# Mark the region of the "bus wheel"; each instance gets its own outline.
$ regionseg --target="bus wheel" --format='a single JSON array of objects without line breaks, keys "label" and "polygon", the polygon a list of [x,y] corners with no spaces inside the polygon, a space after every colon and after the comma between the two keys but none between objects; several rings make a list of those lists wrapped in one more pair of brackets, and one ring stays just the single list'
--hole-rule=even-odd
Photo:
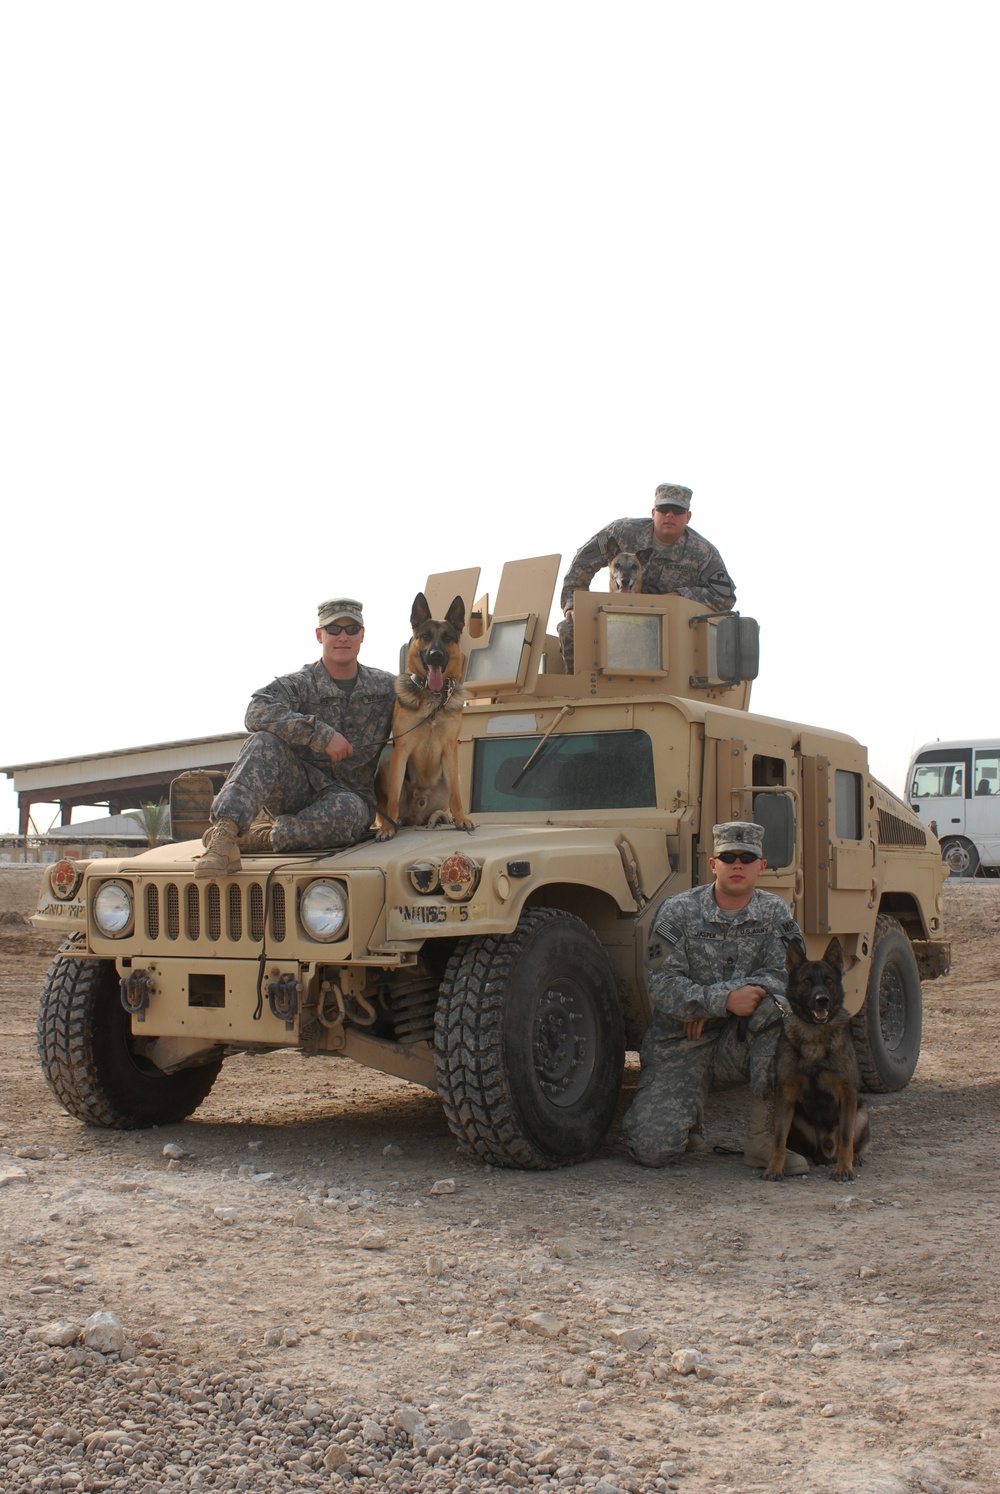
[{"label": "bus wheel", "polygon": [[942,858],[952,877],[971,877],[975,876],[980,864],[979,854],[975,846],[969,841],[960,837],[947,837],[941,843]]}]

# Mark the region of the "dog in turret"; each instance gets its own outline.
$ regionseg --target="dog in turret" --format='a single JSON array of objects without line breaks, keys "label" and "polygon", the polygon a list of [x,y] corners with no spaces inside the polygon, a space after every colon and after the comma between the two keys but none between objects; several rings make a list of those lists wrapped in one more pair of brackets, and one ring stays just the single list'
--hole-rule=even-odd
[{"label": "dog in turret", "polygon": [[779,1180],[783,1176],[786,1148],[790,1147],[816,1164],[833,1163],[832,1180],[840,1182],[852,1181],[855,1167],[869,1143],[869,1110],[857,1102],[860,1077],[843,990],[844,954],[838,937],[831,939],[821,959],[810,961],[800,940],[792,940],[786,949],[787,1006],[776,1056],[775,1117],[774,1142],[764,1179]]},{"label": "dog in turret", "polygon": [[609,564],[609,572],[612,590],[619,593],[641,593],[644,563],[649,559],[651,551],[645,550],[638,552],[622,551],[615,555]]},{"label": "dog in turret", "polygon": [[376,839],[390,840],[400,825],[428,826],[452,825],[468,831],[475,829],[462,806],[458,766],[458,739],[466,693],[462,687],[463,660],[459,641],[465,626],[465,606],[460,595],[454,599],[443,620],[433,619],[426,596],[421,592],[415,597],[410,618],[412,633],[403,671],[394,679],[395,702],[392,720],[392,750],[379,769],[376,786],[379,813],[376,824]]}]

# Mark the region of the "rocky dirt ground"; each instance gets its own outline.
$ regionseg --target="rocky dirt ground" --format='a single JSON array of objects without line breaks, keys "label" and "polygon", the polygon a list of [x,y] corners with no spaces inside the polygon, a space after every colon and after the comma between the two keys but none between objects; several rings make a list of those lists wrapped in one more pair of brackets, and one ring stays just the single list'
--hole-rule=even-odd
[{"label": "rocky dirt ground", "polygon": [[[836,1186],[823,1168],[805,1179],[767,1185],[729,1151],[711,1152],[661,1174],[632,1165],[616,1129],[593,1162],[548,1175],[489,1170],[458,1153],[434,1095],[337,1061],[281,1056],[228,1059],[211,1096],[188,1124],[141,1133],[88,1131],[63,1113],[43,1080],[33,1049],[37,992],[57,943],[14,917],[33,909],[39,873],[13,867],[0,872],[0,1485],[5,1489],[179,1491],[364,1490],[711,1491],[715,1494],[887,1494],[1000,1489],[996,1302],[1000,1268],[996,1158],[1000,1072],[1000,882],[952,882],[945,891],[954,973],[926,987],[924,1052],[906,1091],[873,1099],[875,1145],[856,1184]],[[739,1145],[745,1095],[719,1096],[707,1119],[710,1142]],[[100,1347],[76,1336],[95,1312],[114,1313],[123,1331]]]}]

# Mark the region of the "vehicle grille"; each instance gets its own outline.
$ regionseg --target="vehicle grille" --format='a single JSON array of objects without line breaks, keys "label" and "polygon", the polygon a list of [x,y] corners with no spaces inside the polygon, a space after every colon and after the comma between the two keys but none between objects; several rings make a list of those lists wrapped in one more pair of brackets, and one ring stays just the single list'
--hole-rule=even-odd
[{"label": "vehicle grille", "polygon": [[[240,883],[232,880],[223,891],[218,883],[190,881],[182,884],[174,882],[146,883],[144,903],[146,940],[151,943],[166,942],[177,945],[207,940],[224,948],[246,944],[260,945],[265,935],[265,886],[258,882]],[[269,891],[270,915],[268,937],[274,944],[283,942],[287,934],[286,893],[283,885],[274,882]]]},{"label": "vehicle grille", "polygon": [[928,843],[926,833],[922,827],[908,822],[880,807],[878,813],[878,841],[880,845],[911,846],[924,846]]}]

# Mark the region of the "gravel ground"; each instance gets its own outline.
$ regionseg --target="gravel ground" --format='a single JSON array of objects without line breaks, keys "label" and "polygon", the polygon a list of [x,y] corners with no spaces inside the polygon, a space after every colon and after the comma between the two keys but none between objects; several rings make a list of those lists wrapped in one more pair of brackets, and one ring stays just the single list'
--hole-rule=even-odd
[{"label": "gravel ground", "polygon": [[874,1097],[875,1145],[857,1184],[837,1187],[823,1168],[800,1181],[766,1185],[733,1154],[743,1131],[744,1095],[718,1096],[706,1120],[712,1150],[662,1174],[632,1166],[616,1128],[593,1162],[549,1175],[490,1170],[457,1153],[435,1096],[341,1062],[286,1055],[228,1060],[211,1096],[187,1124],[140,1133],[86,1130],[62,1112],[42,1078],[34,1051],[34,1009],[54,943],[19,919],[34,906],[37,872],[0,869],[0,1484],[4,1489],[180,1491],[381,1490],[689,1491],[693,1494],[898,1494],[998,1490],[996,1184],[1000,883],[951,884],[946,894],[955,973],[926,987],[925,1046],[916,1078],[900,1095]]}]

